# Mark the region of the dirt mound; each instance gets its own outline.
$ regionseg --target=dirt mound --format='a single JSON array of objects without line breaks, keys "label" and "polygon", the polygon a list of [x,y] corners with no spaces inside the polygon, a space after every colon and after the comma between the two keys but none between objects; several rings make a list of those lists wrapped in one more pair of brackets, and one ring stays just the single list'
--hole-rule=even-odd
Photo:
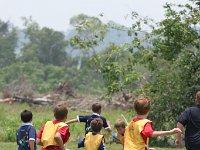
[{"label": "dirt mound", "polygon": [[[3,99],[0,100],[0,102],[11,102],[9,103],[16,102],[22,102],[31,104],[46,105],[51,105],[56,103],[60,101],[67,101],[68,105],[69,105],[69,109],[76,110],[91,110],[91,108],[92,104],[96,102],[101,103],[104,109],[105,108],[114,108],[127,109],[132,107],[135,96],[132,94],[128,93],[124,93],[112,95],[112,97],[107,97],[101,98],[103,97],[87,96],[89,95],[83,96],[76,96],[74,92],[73,86],[66,82],[61,82],[63,83],[59,83],[55,90],[48,94],[49,95],[39,96],[34,96],[33,98],[33,94],[29,95],[27,95],[28,91],[24,92],[27,94],[16,92],[17,91],[13,89],[6,89],[4,95]],[[25,91],[21,89],[28,89],[30,92],[29,88],[20,86],[20,88],[15,88],[20,90],[16,90],[18,91]],[[29,85],[27,84],[19,84],[22,85]]]},{"label": "dirt mound", "polygon": [[117,109],[118,108],[123,109],[127,109],[132,108],[135,97],[134,96],[129,94],[129,97],[124,97],[124,94],[120,95],[115,95],[111,98],[105,98],[105,99],[101,97],[83,97],[68,99],[67,101],[69,105],[69,108],[73,110],[91,110],[91,105],[96,102],[100,103],[103,107],[104,108],[113,108]]},{"label": "dirt mound", "polygon": [[69,83],[67,82],[60,82],[54,92],[56,93],[54,94],[64,95],[68,98],[69,97],[75,97],[74,94],[73,86]]}]

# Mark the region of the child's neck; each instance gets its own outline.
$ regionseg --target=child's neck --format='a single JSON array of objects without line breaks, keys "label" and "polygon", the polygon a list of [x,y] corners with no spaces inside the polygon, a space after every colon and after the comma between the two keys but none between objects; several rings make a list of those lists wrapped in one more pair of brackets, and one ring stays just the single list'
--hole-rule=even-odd
[{"label": "child's neck", "polygon": [[137,115],[137,118],[142,118],[146,119],[148,115],[149,114],[144,114],[146,115]]},{"label": "child's neck", "polygon": [[33,122],[30,121],[28,122],[21,122],[24,124],[31,124]]},{"label": "child's neck", "polygon": [[100,112],[92,112],[99,115],[100,115]]},{"label": "child's neck", "polygon": [[94,135],[99,134],[100,134],[100,132],[92,132],[92,134],[96,134]]},{"label": "child's neck", "polygon": [[57,120],[60,122],[65,122],[67,120],[65,119],[61,120]]}]

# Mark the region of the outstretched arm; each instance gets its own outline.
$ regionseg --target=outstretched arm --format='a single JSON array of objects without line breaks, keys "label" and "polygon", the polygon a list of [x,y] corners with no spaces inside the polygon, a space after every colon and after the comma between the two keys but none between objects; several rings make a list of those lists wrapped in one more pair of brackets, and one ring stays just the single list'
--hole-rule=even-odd
[{"label": "outstretched arm", "polygon": [[165,135],[170,135],[178,133],[179,133],[183,132],[178,128],[175,128],[169,131],[154,131],[152,135],[152,137],[164,136]]},{"label": "outstretched arm", "polygon": [[75,122],[79,122],[78,121],[77,117],[76,119],[73,119],[66,122],[66,124],[70,124]]},{"label": "outstretched arm", "polygon": [[110,134],[112,130],[111,128],[110,121],[107,121],[105,120],[106,127],[104,127],[106,131],[107,130]]},{"label": "outstretched arm", "polygon": [[[176,138],[175,143],[177,147],[181,147],[182,143],[181,133],[177,133],[176,136]],[[178,127],[182,132],[184,127],[181,123],[179,123],[178,121],[177,125],[177,129]]]},{"label": "outstretched arm", "polygon": [[106,129],[110,134],[112,130],[109,126],[109,128],[106,128]]}]

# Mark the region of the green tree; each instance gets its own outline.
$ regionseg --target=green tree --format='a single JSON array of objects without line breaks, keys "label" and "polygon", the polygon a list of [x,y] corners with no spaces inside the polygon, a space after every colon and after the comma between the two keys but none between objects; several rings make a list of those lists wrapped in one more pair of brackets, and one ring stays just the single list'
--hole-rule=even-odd
[{"label": "green tree", "polygon": [[40,63],[57,65],[58,66],[63,65],[66,63],[68,56],[65,49],[67,45],[64,34],[61,32],[55,31],[46,27],[40,28],[38,24],[30,19],[29,19],[24,18],[25,26],[26,27],[24,31],[26,36],[27,39],[28,37],[28,42],[24,43],[24,47],[22,49],[22,55],[21,59],[24,61],[39,61]]},{"label": "green tree", "polygon": [[157,28],[152,31],[155,36],[152,43],[154,48],[153,49],[153,53],[160,57],[165,59],[166,60],[176,60],[179,55],[180,52],[188,45],[198,46],[200,45],[196,45],[196,40],[199,36],[197,31],[196,31],[194,27],[199,21],[199,11],[188,4],[184,6],[180,5],[179,6],[180,11],[178,12],[173,9],[173,5],[171,4],[167,4],[163,7],[167,10],[165,14],[166,18],[160,22]]},{"label": "green tree", "polygon": [[4,22],[0,20],[0,66],[1,68],[12,64],[15,60],[16,58],[15,49],[17,45],[17,38],[16,29],[8,22]]},{"label": "green tree", "polygon": [[107,30],[106,25],[101,22],[101,20],[96,17],[92,17],[82,14],[79,15],[74,17],[70,19],[70,24],[74,27],[75,27],[76,32],[77,32],[75,36],[72,37],[69,41],[70,45],[76,49],[80,49],[82,50],[81,53],[84,54],[90,55],[94,53],[95,54],[96,52],[94,48],[101,42],[103,41],[105,34]]},{"label": "green tree", "polygon": [[[152,100],[152,110],[150,115],[151,119],[155,121],[155,128],[169,129],[175,126],[178,115],[186,108],[193,105],[196,91],[200,90],[200,78],[199,74],[200,68],[197,63],[200,61],[199,56],[200,51],[199,46],[200,37],[199,34],[198,24],[200,21],[200,14],[198,8],[193,7],[189,4],[175,6],[171,4],[167,4],[163,7],[166,9],[165,19],[160,22],[153,28],[150,39],[152,46],[147,49],[143,49],[138,53],[139,58],[143,58],[142,63],[146,65],[151,72],[151,77],[148,83],[145,83],[148,85],[145,92],[147,95],[151,96]],[[175,12],[174,7],[178,7]],[[167,141],[169,139],[165,138],[163,139]]]},{"label": "green tree", "polygon": [[18,80],[23,77],[25,79],[30,82],[30,83],[33,87],[33,89],[35,92],[39,92],[41,93],[51,91],[54,89],[59,82],[60,81],[64,81],[65,77],[65,71],[64,67],[55,66],[50,64],[51,65],[45,65],[38,62],[34,62],[30,61],[28,62],[18,62],[11,65],[0,70],[1,75],[0,78],[0,90],[2,90],[6,87],[4,86],[11,84],[11,85],[15,85],[15,83],[18,83]]},{"label": "green tree", "polygon": [[[152,100],[152,110],[150,116],[155,123],[155,128],[158,129],[162,126],[162,130],[169,129],[175,125],[177,116],[187,107],[192,105],[196,91],[200,90],[200,77],[199,75],[200,67],[198,63],[200,59],[199,55],[200,51],[199,43],[200,39],[199,31],[200,13],[198,8],[191,3],[189,4],[175,6],[167,3],[164,7],[166,11],[165,14],[165,19],[155,24],[149,24],[148,19],[141,19],[137,13],[132,13],[133,18],[136,20],[127,34],[134,34],[135,36],[131,44],[126,44],[126,48],[119,46],[113,45],[103,52],[95,56],[92,63],[96,65],[95,68],[103,77],[105,79],[108,93],[112,93],[126,89],[126,85],[130,85],[134,82],[141,78],[135,70],[135,66],[139,63],[146,67],[149,71],[150,76],[148,81],[143,84],[143,93],[150,96]],[[146,24],[152,28],[151,32],[145,32],[143,37],[138,36],[142,28]],[[134,87],[131,85],[130,89]]]},{"label": "green tree", "polygon": [[104,82],[107,89],[107,94],[111,94],[125,90],[131,91],[135,88],[133,86],[136,81],[140,79],[139,74],[136,72],[135,65],[133,58],[130,51],[127,51],[126,46],[118,46],[113,44],[99,54],[95,55],[91,60],[91,63],[95,69],[99,73],[103,76]]},{"label": "green tree", "polygon": [[[103,24],[98,18],[94,17],[87,16],[83,14],[74,17],[69,21],[75,28],[77,32],[75,36],[70,39],[70,45],[77,49],[81,49],[81,52],[83,55],[90,54],[86,56],[92,56],[92,59],[90,59],[90,63],[93,68],[103,77],[105,85],[107,89],[107,93],[110,94],[124,90],[131,86],[131,92],[135,82],[141,77],[136,73],[135,68],[135,62],[133,58],[133,48],[128,49],[128,46],[124,45],[123,46],[119,46],[112,44],[107,48],[100,53],[96,52],[96,46],[102,43],[104,39],[106,33],[110,28],[118,30],[123,30],[125,29],[121,26],[113,24]],[[133,42],[137,43],[137,39]]]}]

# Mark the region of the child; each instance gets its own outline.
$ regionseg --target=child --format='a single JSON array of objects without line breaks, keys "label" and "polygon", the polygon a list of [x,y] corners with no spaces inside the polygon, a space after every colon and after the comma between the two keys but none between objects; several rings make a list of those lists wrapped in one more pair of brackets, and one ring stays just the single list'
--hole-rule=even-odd
[{"label": "child", "polygon": [[114,125],[114,127],[117,131],[117,134],[113,136],[117,143],[119,143],[123,145],[124,145],[124,136],[126,125],[125,121],[118,119]]},{"label": "child", "polygon": [[78,143],[78,148],[83,147],[85,147],[85,150],[102,150],[106,149],[104,147],[104,139],[103,135],[100,134],[101,128],[102,130],[103,122],[100,118],[96,118],[92,120],[90,124],[91,128],[92,128],[92,132],[87,133],[85,139],[84,139]]},{"label": "child", "polygon": [[65,122],[67,118],[68,112],[67,106],[66,103],[60,103],[56,105],[54,109],[54,116],[56,120],[51,121],[47,121],[42,127],[37,135],[37,144],[43,146],[42,150],[65,150],[64,144],[67,142],[70,136],[70,134],[68,126]]},{"label": "child", "polygon": [[[186,110],[182,112],[178,119],[177,127],[182,130],[185,126],[185,146],[187,150],[195,150],[200,149],[200,113],[200,92],[199,90],[196,94],[195,104],[196,104],[195,106],[187,108]],[[175,141],[177,146],[180,147],[182,143],[182,140],[181,135],[179,132],[177,135],[176,141]]]},{"label": "child", "polygon": [[93,114],[88,116],[78,116],[76,117],[78,118],[67,121],[67,125],[68,124],[76,122],[85,122],[85,129],[86,133],[90,131],[91,131],[90,125],[91,121],[95,118],[100,118],[103,122],[103,126],[107,131],[111,132],[111,128],[109,122],[107,122],[105,118],[102,116],[100,116],[101,112],[101,104],[97,103],[96,103],[92,105],[92,108]]},{"label": "child", "polygon": [[17,140],[18,150],[36,150],[36,132],[35,128],[32,124],[32,122],[31,124],[32,118],[33,116],[31,111],[25,110],[21,112],[21,120],[23,123],[19,128],[17,131]]},{"label": "child", "polygon": [[[114,126],[117,131],[117,133],[118,134],[114,135],[114,139],[117,140],[115,141],[123,145],[124,147],[124,136],[125,130],[127,123],[126,125],[125,121],[118,119],[115,124]],[[154,148],[148,148],[148,150],[154,150]]]},{"label": "child", "polygon": [[124,139],[124,150],[132,150],[130,149],[139,150],[151,149],[153,148],[148,148],[147,143],[147,138],[155,137],[163,135],[170,135],[178,133],[182,132],[181,131],[181,130],[177,128],[175,128],[169,131],[154,131],[152,128],[152,121],[146,119],[150,110],[150,101],[148,97],[139,97],[134,103],[134,108],[137,114],[137,117],[132,120],[126,128],[125,130]]}]

